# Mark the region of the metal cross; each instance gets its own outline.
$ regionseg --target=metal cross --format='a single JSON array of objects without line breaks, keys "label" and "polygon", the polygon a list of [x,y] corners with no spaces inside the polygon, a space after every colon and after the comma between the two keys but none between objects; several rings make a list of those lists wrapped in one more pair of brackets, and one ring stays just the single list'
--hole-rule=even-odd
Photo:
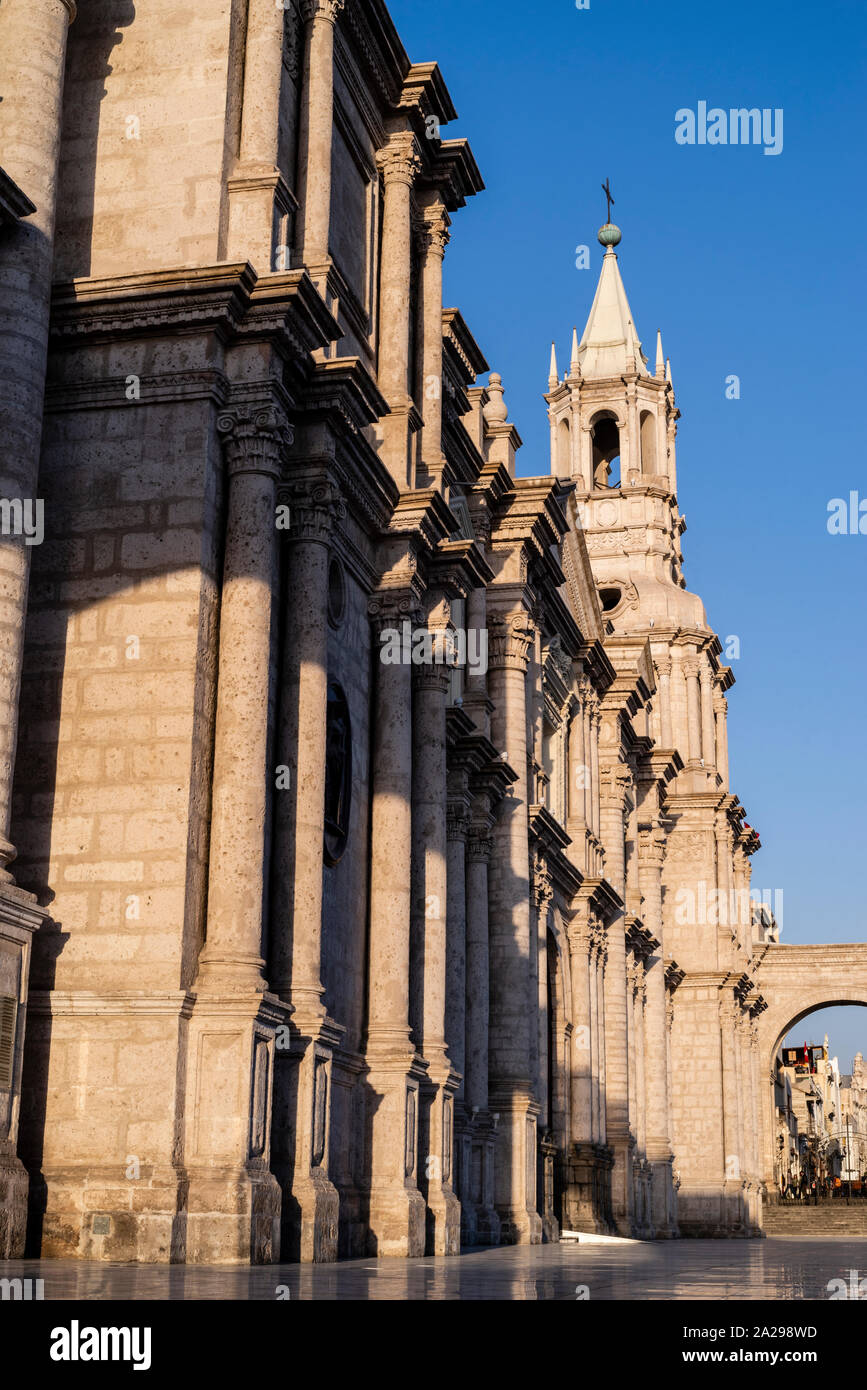
[{"label": "metal cross", "polygon": [[610,191],[610,182],[608,178],[602,186],[603,191],[606,196],[608,204],[607,217],[607,223],[611,223],[610,211],[614,201]]}]

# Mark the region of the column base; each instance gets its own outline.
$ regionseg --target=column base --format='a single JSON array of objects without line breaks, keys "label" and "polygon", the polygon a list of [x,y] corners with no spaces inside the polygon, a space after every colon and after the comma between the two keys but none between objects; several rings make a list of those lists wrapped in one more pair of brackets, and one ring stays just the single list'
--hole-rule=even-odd
[{"label": "column base", "polygon": [[170,1165],[142,1166],[141,1177],[118,1180],[122,1164],[96,1165],[90,1162],[56,1169],[50,1167],[32,1181],[30,1204],[31,1236],[28,1243],[32,1257],[102,1261],[164,1264],[184,1262],[187,1257],[187,1219],[188,1177]]},{"label": "column base", "polygon": [[426,1076],[426,1067],[409,1047],[404,1051],[402,1039],[380,1050],[374,1043],[374,1059],[365,1079],[370,1130],[369,1171],[367,1194],[368,1224],[366,1250],[369,1255],[389,1257],[417,1257],[425,1255],[427,1202],[417,1185],[419,1144],[419,1089]]},{"label": "column base", "polygon": [[536,1129],[538,1108],[535,1103],[509,1098],[500,1100],[491,1094],[490,1102],[493,1113],[499,1115],[495,1136],[495,1203],[500,1222],[500,1244],[542,1244],[543,1224],[537,1209],[536,1181],[537,1155]]},{"label": "column base", "polygon": [[673,1179],[673,1156],[669,1155],[661,1159],[650,1159],[650,1192],[651,1212],[655,1239],[660,1240],[680,1238],[676,1214],[676,1196]]},{"label": "column base", "polygon": [[442,1059],[438,1058],[435,1070],[429,1070],[426,1079],[420,1084],[419,1145],[420,1186],[426,1201],[426,1254],[447,1256],[460,1254],[461,1234],[461,1204],[452,1187],[454,1163],[453,1124],[454,1095],[460,1080],[448,1067],[442,1069]]},{"label": "column base", "polygon": [[632,1239],[634,1231],[634,1191],[633,1158],[635,1140],[633,1135],[612,1137],[609,1132],[607,1141],[613,1157],[611,1176],[612,1221],[615,1235]]},{"label": "column base", "polygon": [[573,1144],[564,1161],[564,1229],[595,1234],[612,1235],[610,1177],[613,1159],[609,1148],[591,1143]]},{"label": "column base", "polygon": [[678,1223],[682,1237],[695,1238],[751,1239],[761,1234],[750,1220],[742,1183],[721,1180],[699,1186],[682,1183],[678,1196]]},{"label": "column base", "polygon": [[281,1223],[280,1258],[285,1262],[329,1263],[338,1260],[340,1198],[327,1170],[330,1135],[333,1048],[338,1045],[344,1029],[325,1016],[309,1019],[299,1028],[297,1011],[289,1028],[281,1032],[276,1050],[271,1165],[283,1193]]},{"label": "column base", "polygon": [[0,1147],[0,1260],[19,1259],[24,1254],[27,1223],[29,1188],[29,1179],[25,1168],[8,1143],[2,1143]]},{"label": "column base", "polygon": [[272,1174],[263,1169],[245,1170],[229,1167],[190,1172],[186,1219],[186,1262],[190,1264],[267,1264],[280,1259],[280,1219],[282,1196],[279,1184]]}]

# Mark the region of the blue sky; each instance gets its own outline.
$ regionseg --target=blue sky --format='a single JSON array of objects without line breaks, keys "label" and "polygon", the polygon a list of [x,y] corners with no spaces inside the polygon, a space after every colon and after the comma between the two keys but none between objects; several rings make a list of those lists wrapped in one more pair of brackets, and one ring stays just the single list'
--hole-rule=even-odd
[{"label": "blue sky", "polygon": [[[620,267],[645,352],[652,358],[660,327],[682,415],[678,441],[679,500],[689,528],[684,540],[687,585],[702,596],[716,631],[741,639],[729,700],[732,784],[764,842],[754,862],[754,887],[784,891],[784,941],[867,939],[863,884],[865,749],[862,731],[867,659],[864,589],[867,536],[827,534],[828,502],[856,490],[867,500],[864,436],[865,196],[863,132],[867,123],[867,14],[863,1],[737,0],[711,7],[688,0],[594,0],[580,11],[572,0],[436,0],[390,0],[391,12],[412,61],[438,60],[460,116],[444,133],[469,137],[488,189],[455,216],[445,267],[445,298],[461,309],[492,367],[503,375],[510,415],[524,439],[519,472],[548,472],[548,428],[544,400],[552,337],[565,366],[573,323],[583,329],[601,263],[596,231],[606,218],[600,183],[610,177],[621,230]],[[783,152],[766,156],[760,146],[676,144],[675,111],[707,106],[783,109]],[[867,1050],[867,1013],[854,1009],[837,1012],[830,1040],[846,1069],[857,1049]],[[592,247],[590,270],[575,269],[575,247]],[[726,377],[740,378],[740,400],[726,400]]]}]

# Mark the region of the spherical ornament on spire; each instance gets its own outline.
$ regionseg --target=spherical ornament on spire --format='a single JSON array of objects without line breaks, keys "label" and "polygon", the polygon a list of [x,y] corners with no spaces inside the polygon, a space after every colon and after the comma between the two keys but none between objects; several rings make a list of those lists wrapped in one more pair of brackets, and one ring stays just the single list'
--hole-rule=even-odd
[{"label": "spherical ornament on spire", "polygon": [[599,229],[597,236],[599,243],[608,248],[612,248],[620,243],[622,235],[621,230],[615,224],[608,222]]}]

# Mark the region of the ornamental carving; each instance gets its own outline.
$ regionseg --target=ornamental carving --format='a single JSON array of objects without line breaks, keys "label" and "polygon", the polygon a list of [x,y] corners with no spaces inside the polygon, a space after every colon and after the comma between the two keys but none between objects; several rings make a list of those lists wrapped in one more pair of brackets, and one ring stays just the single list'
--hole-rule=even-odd
[{"label": "ornamental carving", "polygon": [[487,830],[474,826],[470,826],[467,836],[467,859],[471,861],[488,863],[493,851],[493,840]]},{"label": "ornamental carving", "polygon": [[293,443],[294,433],[282,413],[274,406],[256,408],[241,408],[221,413],[217,420],[217,429],[222,439],[230,476],[242,473],[263,473],[276,478],[281,474],[283,454]]},{"label": "ornamental carving", "polygon": [[334,23],[345,4],[345,0],[301,0],[301,12],[303,19],[307,22],[320,17],[330,23]]},{"label": "ornamental carving", "polygon": [[409,132],[404,132],[392,136],[386,145],[377,152],[376,159],[377,165],[386,185],[396,182],[403,183],[411,187],[417,175],[421,171],[422,163],[414,136]]},{"label": "ornamental carving", "polygon": [[316,483],[297,483],[289,484],[279,490],[278,501],[289,506],[289,524],[284,533],[290,541],[310,541],[329,544],[335,522],[345,519],[346,509],[336,485],[324,480]]},{"label": "ornamental carving", "polygon": [[488,619],[489,651],[489,665],[490,669],[505,668],[517,669],[526,672],[529,662],[529,650],[535,634],[532,623],[524,613],[507,618],[495,617]]}]

